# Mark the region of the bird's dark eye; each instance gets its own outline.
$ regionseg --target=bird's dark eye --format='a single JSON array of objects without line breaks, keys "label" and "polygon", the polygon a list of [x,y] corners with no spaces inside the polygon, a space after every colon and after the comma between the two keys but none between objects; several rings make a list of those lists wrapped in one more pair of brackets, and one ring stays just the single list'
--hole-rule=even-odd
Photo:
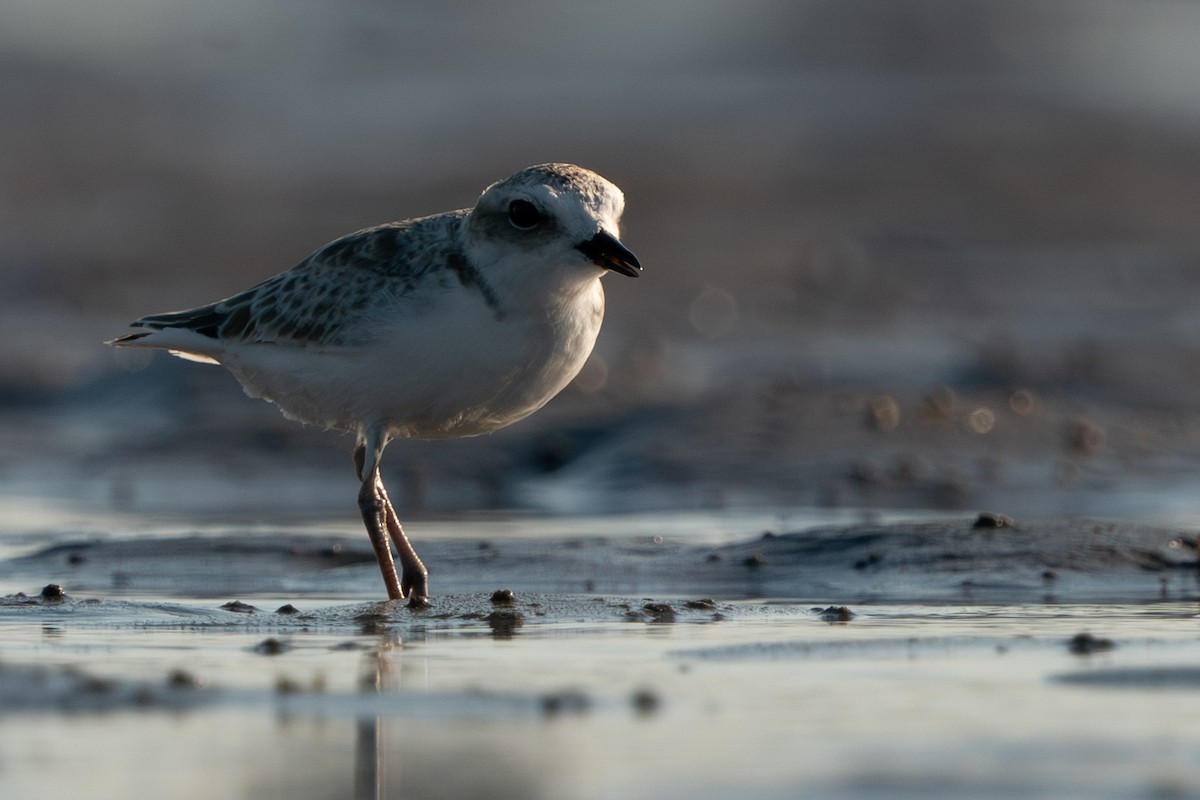
[{"label": "bird's dark eye", "polygon": [[512,200],[508,207],[508,217],[511,225],[520,230],[527,231],[536,227],[542,220],[541,214],[533,203],[523,200]]}]

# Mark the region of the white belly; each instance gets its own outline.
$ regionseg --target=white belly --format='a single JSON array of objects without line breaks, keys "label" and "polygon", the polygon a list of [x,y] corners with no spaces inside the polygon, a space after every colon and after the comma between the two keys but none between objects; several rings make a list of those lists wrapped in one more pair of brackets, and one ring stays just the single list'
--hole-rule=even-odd
[{"label": "white belly", "polygon": [[602,320],[603,294],[598,280],[569,307],[550,307],[498,315],[475,295],[452,294],[436,307],[378,324],[366,344],[354,347],[305,348],[270,345],[245,345],[227,352],[220,360],[242,383],[248,393],[277,404],[285,415],[303,422],[354,432],[376,423],[384,423],[393,437],[424,438],[462,437],[488,433],[532,414],[566,386],[579,372],[592,349]]}]

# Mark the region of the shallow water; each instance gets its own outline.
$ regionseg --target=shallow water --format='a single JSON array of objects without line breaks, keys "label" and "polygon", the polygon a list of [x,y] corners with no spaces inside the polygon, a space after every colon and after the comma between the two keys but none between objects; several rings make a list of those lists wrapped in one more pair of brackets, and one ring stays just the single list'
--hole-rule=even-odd
[{"label": "shallow water", "polygon": [[[0,792],[3,796],[174,797],[552,797],[579,798],[730,797],[1185,797],[1200,792],[1200,722],[1194,712],[1200,677],[1194,568],[1093,561],[1072,567],[1090,582],[1062,573],[1057,602],[1046,602],[1044,588],[1008,589],[999,603],[945,594],[943,567],[925,566],[928,599],[912,601],[912,576],[898,578],[900,602],[888,599],[889,570],[874,573],[871,599],[851,579],[861,574],[818,546],[820,532],[736,541],[646,537],[649,530],[685,532],[695,521],[670,516],[633,522],[631,538],[615,517],[605,537],[598,520],[544,520],[525,528],[527,547],[493,535],[491,548],[527,564],[514,570],[465,535],[443,536],[422,525],[437,587],[451,588],[425,613],[374,601],[378,577],[348,538],[349,561],[298,573],[289,587],[269,576],[296,567],[279,553],[323,541],[313,526],[274,529],[269,548],[238,554],[264,570],[269,588],[213,597],[193,559],[206,548],[215,557],[240,540],[235,526],[211,526],[190,537],[93,538],[73,573],[60,558],[67,533],[0,564],[2,586],[21,585],[32,597],[10,595],[0,603]],[[693,564],[704,553],[720,555],[719,569],[792,572],[824,588],[806,589],[775,576],[761,586],[800,588],[751,598],[714,572],[705,586]],[[637,592],[566,590],[590,573],[602,585],[613,565],[638,571]],[[936,527],[897,522],[883,528],[900,538],[970,530],[969,519]],[[116,553],[134,577],[128,588],[100,585],[104,559]],[[66,599],[38,597],[38,575],[60,570]],[[1102,532],[1151,546],[1167,532],[1113,530]],[[735,562],[741,551],[767,546],[767,562],[753,569]],[[155,568],[174,581],[174,592],[137,582]],[[490,589],[512,587],[514,605],[493,604]],[[258,609],[250,614],[220,607],[235,596]],[[1000,558],[1000,570],[1017,571],[1025,555]],[[1094,634],[1075,653],[1068,642],[1084,631]],[[542,554],[556,578],[529,566]],[[1112,598],[1096,593],[1111,578]],[[487,526],[494,535],[516,523]],[[275,612],[289,602],[299,614]],[[791,564],[787,553],[809,548]]]},{"label": "shallow water", "polygon": [[[587,620],[527,624],[514,639],[496,639],[481,622],[402,634],[303,632],[286,636],[294,648],[276,657],[256,652],[265,630],[169,628],[137,631],[30,629],[8,663],[82,664],[91,675],[146,681],[160,688],[169,670],[186,669],[206,681],[192,707],[152,702],[89,712],[60,696],[55,710],[31,708],[5,715],[5,793],[89,794],[98,797],[157,791],[173,796],[428,797],[529,797],[794,796],[796,792],[849,797],[923,796],[1136,796],[1198,785],[1193,756],[1200,734],[1191,703],[1200,679],[1159,689],[1150,670],[1141,683],[1074,685],[1062,677],[1111,673],[1128,666],[1194,665],[1197,654],[1192,606],[1058,610],[962,607],[931,615],[918,608],[869,607],[848,625],[830,625],[795,607],[744,608],[722,623],[661,625]],[[1067,653],[1064,642],[1081,624],[1098,627],[1121,643],[1111,654],[1084,658]]]}]

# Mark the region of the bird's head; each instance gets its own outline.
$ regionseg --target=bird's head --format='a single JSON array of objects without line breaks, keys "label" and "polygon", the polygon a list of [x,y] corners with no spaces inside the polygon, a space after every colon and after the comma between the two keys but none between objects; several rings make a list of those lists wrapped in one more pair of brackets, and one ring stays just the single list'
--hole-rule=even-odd
[{"label": "bird's head", "polygon": [[637,257],[619,241],[619,221],[625,204],[620,188],[594,172],[571,164],[545,164],[527,168],[487,188],[466,219],[465,237],[468,253],[477,265],[494,264],[526,274],[556,272],[564,276],[596,277],[609,270],[635,278],[642,269]]}]

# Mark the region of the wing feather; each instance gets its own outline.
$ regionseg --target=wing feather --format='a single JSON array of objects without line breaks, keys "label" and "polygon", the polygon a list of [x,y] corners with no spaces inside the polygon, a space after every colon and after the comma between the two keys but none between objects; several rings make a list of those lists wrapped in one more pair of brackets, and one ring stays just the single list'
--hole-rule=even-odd
[{"label": "wing feather", "polygon": [[[445,281],[462,262],[456,231],[467,211],[458,212],[388,224],[346,235],[319,249],[294,268],[219,302],[191,309],[148,316],[135,321],[132,326],[156,330],[183,329],[220,342],[265,343],[284,345],[333,345],[350,343],[356,326],[371,305],[411,293],[431,279]],[[115,345],[154,346],[153,334],[131,334],[113,341]]]}]

